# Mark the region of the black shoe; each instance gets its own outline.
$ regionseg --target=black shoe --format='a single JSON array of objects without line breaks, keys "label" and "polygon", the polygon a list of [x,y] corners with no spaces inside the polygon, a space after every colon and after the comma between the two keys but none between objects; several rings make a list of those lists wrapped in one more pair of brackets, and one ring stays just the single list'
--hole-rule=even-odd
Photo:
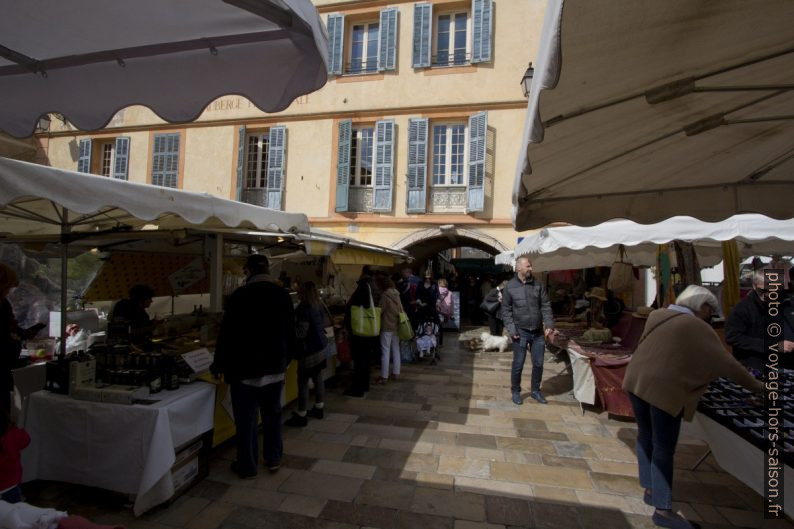
[{"label": "black shoe", "polygon": [[523,404],[523,400],[520,394],[520,392],[513,392],[512,395],[512,402],[517,405],[521,405]]},{"label": "black shoe", "polygon": [[232,462],[230,467],[231,471],[235,474],[241,479],[249,480],[257,478],[257,472],[249,473],[241,473],[239,469],[239,465],[237,461]]},{"label": "black shoe", "polygon": [[652,516],[652,520],[655,525],[671,529],[699,529],[702,527],[698,523],[687,520],[676,513],[672,511],[666,511],[667,514],[660,514],[659,510],[656,510]]},{"label": "black shoe", "polygon": [[281,465],[280,462],[275,462],[273,463],[266,463],[266,466],[268,470],[271,474],[274,473],[278,472],[278,469],[279,471]]},{"label": "black shoe", "polygon": [[323,419],[324,417],[324,409],[322,408],[317,408],[316,406],[309,410],[308,409],[307,415],[310,417],[318,419]]},{"label": "black shoe", "polygon": [[344,392],[344,396],[360,398],[364,398],[365,392],[352,389],[349,389]]},{"label": "black shoe", "polygon": [[308,420],[306,416],[302,416],[294,412],[293,412],[291,417],[284,423],[286,426],[299,427],[306,427],[308,423]]},{"label": "black shoe", "polygon": [[545,398],[540,391],[533,391],[530,393],[530,397],[542,404],[547,404],[548,401]]}]

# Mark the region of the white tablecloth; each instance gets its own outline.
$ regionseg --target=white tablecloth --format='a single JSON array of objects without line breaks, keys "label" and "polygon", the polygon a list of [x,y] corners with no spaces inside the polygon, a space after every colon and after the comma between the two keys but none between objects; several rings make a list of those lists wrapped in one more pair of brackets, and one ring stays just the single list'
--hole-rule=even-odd
[{"label": "white tablecloth", "polygon": [[573,391],[575,399],[581,403],[595,405],[596,389],[595,380],[589,358],[576,352],[570,348],[566,348],[571,364],[573,379]]},{"label": "white tablecloth", "polygon": [[[761,495],[764,496],[764,464],[765,452],[729,429],[703,414],[697,411],[691,423],[683,421],[682,433],[701,439],[708,444],[716,460],[721,467]],[[794,494],[791,489],[794,485],[794,472],[791,467],[784,465],[784,490],[788,491],[784,497],[783,508],[785,513],[790,516],[794,516]]]},{"label": "white tablecloth", "polygon": [[174,391],[163,391],[150,397],[160,401],[150,405],[122,405],[75,400],[67,396],[41,391],[31,394],[28,400],[26,429],[32,438],[31,444],[23,453],[23,481],[45,479],[93,486],[136,496],[133,510],[136,516],[170,498],[174,491],[170,470],[175,460],[175,449],[213,428],[215,389],[213,385],[198,381]]}]

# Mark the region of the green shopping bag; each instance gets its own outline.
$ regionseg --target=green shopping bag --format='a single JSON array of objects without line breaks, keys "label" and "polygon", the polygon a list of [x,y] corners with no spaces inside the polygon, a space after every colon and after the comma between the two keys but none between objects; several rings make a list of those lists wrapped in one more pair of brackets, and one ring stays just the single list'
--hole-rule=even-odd
[{"label": "green shopping bag", "polygon": [[400,340],[409,340],[413,338],[414,334],[412,326],[410,320],[405,312],[400,312],[398,322],[398,336]]},{"label": "green shopping bag", "polygon": [[380,332],[381,318],[381,309],[375,306],[373,300],[371,290],[368,285],[370,303],[370,307],[357,306],[355,305],[351,307],[351,327],[354,335],[364,337],[372,337],[379,336]]}]

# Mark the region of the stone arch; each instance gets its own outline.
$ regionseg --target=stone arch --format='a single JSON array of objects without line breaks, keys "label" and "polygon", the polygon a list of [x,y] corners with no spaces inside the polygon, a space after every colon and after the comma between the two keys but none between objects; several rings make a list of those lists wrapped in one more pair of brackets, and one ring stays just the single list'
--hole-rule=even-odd
[{"label": "stone arch", "polygon": [[394,244],[394,248],[410,251],[413,257],[420,262],[437,253],[449,248],[464,246],[477,248],[493,255],[511,250],[498,240],[475,229],[462,228],[451,225],[443,225],[417,231],[401,239]]}]

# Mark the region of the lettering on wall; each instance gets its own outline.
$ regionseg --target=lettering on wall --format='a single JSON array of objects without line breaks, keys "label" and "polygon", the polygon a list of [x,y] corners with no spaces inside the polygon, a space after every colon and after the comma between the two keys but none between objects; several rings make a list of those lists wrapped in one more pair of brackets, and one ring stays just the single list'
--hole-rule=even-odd
[{"label": "lettering on wall", "polygon": [[[250,101],[242,97],[226,97],[214,101],[205,107],[205,112],[221,112],[235,110],[256,109],[255,105]],[[309,103],[309,95],[304,95],[297,98],[293,101],[293,105],[305,105]]]}]

